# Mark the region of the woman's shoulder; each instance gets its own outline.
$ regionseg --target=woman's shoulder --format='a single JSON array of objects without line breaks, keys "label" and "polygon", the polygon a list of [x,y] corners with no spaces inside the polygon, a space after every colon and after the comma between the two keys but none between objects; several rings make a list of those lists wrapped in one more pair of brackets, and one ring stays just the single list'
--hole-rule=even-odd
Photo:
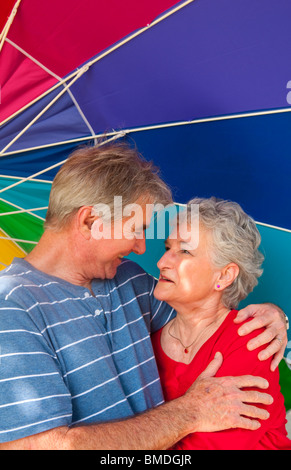
[{"label": "woman's shoulder", "polygon": [[249,350],[248,343],[251,339],[256,337],[264,331],[264,328],[257,329],[250,333],[243,336],[238,333],[239,328],[244,324],[252,320],[252,317],[241,323],[235,323],[234,320],[237,314],[238,310],[232,310],[221,327],[217,332],[217,336],[215,340],[215,349],[223,354],[224,360],[222,368],[223,375],[226,372],[230,373],[237,372],[233,375],[249,374],[261,372],[265,371],[267,374],[270,369],[270,363],[272,358],[266,361],[259,361],[258,356],[259,352],[267,346],[263,345],[253,350]]},{"label": "woman's shoulder", "polygon": [[248,334],[243,336],[239,334],[239,329],[245,324],[252,321],[252,317],[240,323],[235,323],[235,319],[238,313],[238,310],[234,309],[230,311],[230,312],[218,331],[218,336],[224,336],[228,335],[229,339],[228,345],[236,345],[237,348],[240,344],[243,345],[249,342],[253,338],[262,333],[265,329],[264,327],[257,329],[252,332]]}]

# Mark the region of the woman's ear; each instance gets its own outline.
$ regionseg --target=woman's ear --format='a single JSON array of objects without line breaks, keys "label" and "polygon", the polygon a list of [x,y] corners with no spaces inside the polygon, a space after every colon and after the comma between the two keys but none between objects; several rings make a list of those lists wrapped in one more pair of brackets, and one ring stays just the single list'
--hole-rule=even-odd
[{"label": "woman's ear", "polygon": [[227,287],[232,284],[237,277],[239,273],[239,268],[237,264],[234,263],[230,263],[222,269],[219,278],[218,278],[215,286],[215,290],[223,290]]}]

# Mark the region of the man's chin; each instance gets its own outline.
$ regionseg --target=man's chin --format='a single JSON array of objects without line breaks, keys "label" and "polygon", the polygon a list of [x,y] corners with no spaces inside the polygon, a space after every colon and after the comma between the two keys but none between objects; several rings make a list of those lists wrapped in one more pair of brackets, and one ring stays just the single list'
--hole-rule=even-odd
[{"label": "man's chin", "polygon": [[121,263],[121,259],[119,259],[119,261],[118,265],[110,265],[105,271],[105,278],[108,279],[113,279],[116,275],[118,267]]}]

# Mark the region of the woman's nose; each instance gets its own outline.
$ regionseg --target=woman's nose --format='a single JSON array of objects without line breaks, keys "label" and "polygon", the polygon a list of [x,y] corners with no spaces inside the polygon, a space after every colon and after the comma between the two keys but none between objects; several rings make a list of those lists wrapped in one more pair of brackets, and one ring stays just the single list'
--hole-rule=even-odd
[{"label": "woman's nose", "polygon": [[157,265],[160,270],[163,269],[172,267],[171,266],[171,255],[169,251],[166,251],[162,257],[160,259],[157,264]]}]

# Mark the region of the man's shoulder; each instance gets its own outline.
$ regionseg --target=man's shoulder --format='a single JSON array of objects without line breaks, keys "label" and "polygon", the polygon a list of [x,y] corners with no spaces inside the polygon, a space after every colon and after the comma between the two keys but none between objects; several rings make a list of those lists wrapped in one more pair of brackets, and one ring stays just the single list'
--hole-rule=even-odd
[{"label": "man's shoulder", "polygon": [[13,291],[17,289],[17,287],[28,281],[31,270],[23,263],[16,261],[0,272],[0,299],[6,300],[8,295]]}]

